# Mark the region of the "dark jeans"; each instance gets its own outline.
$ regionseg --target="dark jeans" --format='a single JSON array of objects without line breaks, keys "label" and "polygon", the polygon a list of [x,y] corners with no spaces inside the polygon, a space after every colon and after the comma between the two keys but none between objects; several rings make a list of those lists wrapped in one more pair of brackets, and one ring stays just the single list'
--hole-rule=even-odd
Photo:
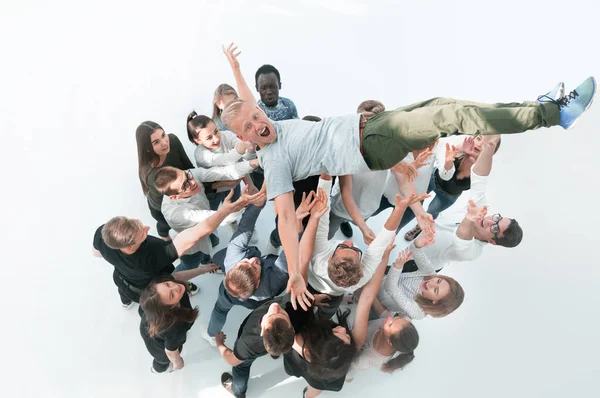
[{"label": "dark jeans", "polygon": [[173,272],[177,272],[182,271],[189,270],[197,268],[201,264],[207,264],[211,262],[211,256],[200,251],[192,254],[187,254],[180,257],[180,263]]},{"label": "dark jeans", "polygon": [[428,207],[427,212],[431,214],[435,220],[441,212],[447,209],[455,203],[461,194],[450,194],[443,190],[436,184],[435,179],[435,172],[431,178],[428,190],[428,193],[433,190],[435,192],[435,196],[432,200]]},{"label": "dark jeans", "polygon": [[157,222],[156,228],[159,236],[164,238],[169,236],[170,227],[168,224],[161,211],[159,210],[154,209],[148,204],[149,209],[152,216]]},{"label": "dark jeans", "polygon": [[[318,319],[330,319],[336,312],[343,300],[343,295],[335,296],[329,295],[332,299],[323,301],[328,304],[328,307],[319,307],[316,314]],[[313,295],[322,293],[314,289],[309,283],[308,289]]]},{"label": "dark jeans", "polygon": [[[148,331],[141,325],[140,328],[140,332],[145,344],[148,351],[153,357],[153,361],[152,365],[155,371],[159,373],[165,372],[168,368],[170,364],[170,361],[165,352],[165,347],[157,342],[157,341],[148,335]],[[179,351],[181,354],[183,346],[179,346]]]},{"label": "dark jeans", "polygon": [[118,289],[118,290],[122,304],[129,304],[133,302],[139,303],[140,296],[142,289],[133,286],[123,279],[122,279],[116,270],[113,271],[113,280]]},{"label": "dark jeans", "polygon": [[243,301],[233,297],[228,293],[224,286],[223,282],[221,282],[217,299],[213,309],[208,327],[208,334],[213,337],[220,331],[221,331],[226,321],[227,315],[233,306],[239,305],[252,310],[269,300],[260,301],[248,300]]},{"label": "dark jeans", "polygon": [[236,397],[240,397],[246,393],[249,379],[250,372],[250,368],[255,359],[249,359],[236,366],[232,368],[232,392]]},{"label": "dark jeans", "polygon": [[[209,193],[206,195],[209,200],[210,205],[210,209],[214,211],[218,210],[219,206],[229,194],[230,192],[228,189],[228,191]],[[238,200],[241,195],[241,188],[239,184],[233,188],[234,192],[232,198],[232,202]]]}]

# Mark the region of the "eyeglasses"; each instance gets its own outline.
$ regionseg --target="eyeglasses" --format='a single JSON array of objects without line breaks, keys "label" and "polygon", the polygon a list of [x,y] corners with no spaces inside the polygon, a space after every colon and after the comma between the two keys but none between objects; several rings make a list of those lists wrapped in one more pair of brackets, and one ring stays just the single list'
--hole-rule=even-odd
[{"label": "eyeglasses", "polygon": [[334,257],[338,249],[342,248],[343,249],[349,249],[354,251],[359,254],[359,260],[362,256],[362,250],[357,247],[351,246],[349,246],[343,243],[340,243],[336,248],[333,253],[332,257]]},{"label": "eyeglasses", "polygon": [[179,193],[188,192],[191,188],[191,181],[195,180],[192,174],[189,170],[187,170],[185,171],[186,179],[182,185],[181,189],[180,189]]},{"label": "eyeglasses", "polygon": [[490,227],[491,232],[493,233],[496,240],[498,240],[498,235],[500,232],[499,222],[504,218],[498,213],[493,215],[492,214],[492,219],[493,223]]}]

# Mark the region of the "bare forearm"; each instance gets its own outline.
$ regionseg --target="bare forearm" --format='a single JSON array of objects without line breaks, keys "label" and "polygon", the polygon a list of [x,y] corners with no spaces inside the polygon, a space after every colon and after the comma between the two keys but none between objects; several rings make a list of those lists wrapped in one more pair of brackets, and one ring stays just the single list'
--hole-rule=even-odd
[{"label": "bare forearm", "polygon": [[290,216],[289,212],[284,213],[280,212],[278,222],[278,230],[282,244],[283,249],[285,253],[288,264],[288,271],[289,275],[299,272],[299,249],[298,236],[295,213],[292,211]]},{"label": "bare forearm", "polygon": [[214,231],[230,213],[221,208],[220,209],[200,223],[179,233],[173,240],[173,244],[175,245],[178,255],[181,256],[189,249],[200,240]]},{"label": "bare forearm", "polygon": [[463,240],[472,240],[474,236],[474,223],[466,218],[460,223],[460,224],[456,232],[457,237]]},{"label": "bare forearm", "polygon": [[236,366],[242,363],[244,361],[239,360],[235,355],[232,350],[223,344],[222,344],[218,346],[218,348],[222,356],[225,360],[226,362],[232,366]]},{"label": "bare forearm", "polygon": [[165,349],[165,352],[169,360],[174,364],[176,364],[180,362],[182,358],[181,358],[179,350],[172,351]]},{"label": "bare forearm", "polygon": [[488,176],[491,171],[493,159],[493,154],[494,150],[488,146],[484,146],[478,158],[473,167],[473,171],[480,176]]},{"label": "bare forearm", "polygon": [[384,225],[385,228],[389,231],[395,231],[398,227],[399,226],[404,213],[406,209],[405,207],[400,206],[396,206],[392,212],[390,216]]},{"label": "bare forearm", "polygon": [[176,279],[184,281],[188,281],[196,277],[205,273],[205,271],[203,267],[199,267],[194,269],[189,270],[179,271],[172,274],[172,276]]},{"label": "bare forearm", "polygon": [[308,275],[308,268],[311,260],[314,253],[314,249],[317,229],[319,220],[315,218],[317,217],[312,217],[309,221],[307,226],[301,239],[299,246],[299,250],[300,272],[304,280],[307,281]]},{"label": "bare forearm", "polygon": [[[407,180],[405,176],[399,173],[394,173],[394,175],[398,184],[400,193],[404,197],[410,197],[413,193],[417,194],[416,190],[413,184]],[[415,216],[424,215],[425,211],[421,203],[417,202],[409,206],[415,215]]]},{"label": "bare forearm", "polygon": [[235,78],[239,96],[242,99],[253,104],[256,104],[256,101],[254,97],[252,92],[246,82],[241,72],[241,68],[236,68],[232,70]]},{"label": "bare forearm", "polygon": [[374,310],[378,315],[379,317],[383,317],[381,316],[388,311],[387,309],[381,302],[378,298],[375,298],[373,302],[372,306]]}]

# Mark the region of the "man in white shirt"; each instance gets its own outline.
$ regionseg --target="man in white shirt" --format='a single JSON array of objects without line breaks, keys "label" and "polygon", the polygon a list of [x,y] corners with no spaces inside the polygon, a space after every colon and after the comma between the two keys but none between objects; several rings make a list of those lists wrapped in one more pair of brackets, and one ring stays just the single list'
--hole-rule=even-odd
[{"label": "man in white shirt", "polygon": [[[180,232],[202,222],[216,212],[210,209],[210,204],[201,182],[207,179],[234,179],[242,177],[254,168],[247,162],[224,167],[215,167],[211,169],[198,168],[184,171],[173,167],[163,167],[155,174],[155,184],[158,190],[166,195],[161,206],[161,210],[169,226],[175,231]],[[177,270],[194,269],[201,263],[209,261],[212,247],[209,237],[205,237],[199,241],[181,257],[181,262]],[[228,225],[236,221],[240,213],[232,213],[223,220],[220,225]],[[250,196],[246,194],[246,200],[249,200]]]},{"label": "man in white shirt", "polygon": [[[419,247],[419,243],[415,241],[409,246],[412,251],[424,253],[435,269],[439,270],[454,261],[473,261],[481,255],[483,248],[488,244],[510,247],[515,247],[522,241],[523,231],[516,220],[504,217],[499,214],[491,214],[476,222],[472,220],[476,218],[467,216],[459,223],[444,223],[436,220],[435,242],[431,245],[426,247]],[[487,180],[491,170],[493,157],[499,136],[484,136],[481,153],[472,168],[471,175],[471,198],[468,211],[475,214],[478,210],[490,213],[486,193]]]},{"label": "man in white shirt", "polygon": [[[308,271],[308,290],[314,294],[326,294],[331,298],[327,301],[328,307],[319,307],[317,315],[322,318],[329,318],[335,313],[341,302],[345,292],[353,292],[366,284],[374,274],[386,248],[395,236],[395,231],[406,208],[411,204],[423,199],[426,195],[403,198],[398,195],[395,202],[395,208],[384,227],[376,236],[364,254],[350,240],[334,241],[328,239],[329,227],[329,208],[320,219],[316,233],[313,256]],[[321,175],[319,182],[319,187],[329,200],[331,188],[331,177],[327,175]]]}]

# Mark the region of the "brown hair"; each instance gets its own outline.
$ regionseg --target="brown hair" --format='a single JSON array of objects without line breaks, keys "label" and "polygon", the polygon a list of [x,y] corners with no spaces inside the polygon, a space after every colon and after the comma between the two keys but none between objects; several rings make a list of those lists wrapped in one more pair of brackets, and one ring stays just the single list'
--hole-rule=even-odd
[{"label": "brown hair", "polygon": [[136,130],[136,138],[138,158],[138,175],[143,191],[144,195],[148,195],[149,188],[147,182],[148,176],[154,167],[158,165],[160,158],[155,152],[152,145],[150,136],[158,129],[164,130],[159,124],[151,121],[145,121],[138,126]]},{"label": "brown hair", "polygon": [[256,277],[251,267],[244,263],[239,263],[229,271],[227,272],[223,281],[224,286],[231,296],[244,300],[251,296],[256,289]]},{"label": "brown hair", "polygon": [[328,263],[328,267],[327,269],[330,280],[338,286],[346,288],[357,284],[363,276],[363,267],[361,261],[347,258],[338,258],[332,257]]},{"label": "brown hair", "polygon": [[440,278],[448,282],[450,289],[448,295],[438,300],[437,299],[435,305],[432,300],[427,299],[420,294],[415,296],[415,300],[424,312],[426,314],[436,318],[447,316],[458,308],[462,303],[464,299],[464,291],[459,283],[454,279],[450,277],[441,275],[431,275],[425,277],[424,280],[429,280],[433,278]]},{"label": "brown hair", "polygon": [[[217,102],[227,95],[235,95],[238,99],[238,94],[235,89],[231,86],[227,84],[220,84],[217,88],[214,93],[213,100],[213,108],[212,119],[215,120],[219,117],[222,111],[217,105]],[[227,105],[225,103],[225,108]]]},{"label": "brown hair", "polygon": [[209,123],[214,121],[208,117],[204,115],[199,115],[193,110],[187,117],[186,127],[187,131],[188,139],[196,146],[200,145],[196,141],[199,135],[197,131],[198,129],[202,129],[206,127]]},{"label": "brown hair", "polygon": [[102,239],[107,246],[112,249],[122,249],[127,247],[133,245],[137,233],[143,228],[143,224],[138,220],[121,216],[117,216],[110,219],[102,228]]},{"label": "brown hair", "polygon": [[523,231],[519,224],[515,219],[511,219],[510,223],[503,233],[503,235],[498,237],[497,239],[493,238],[497,245],[510,248],[515,247],[521,243],[523,236]]},{"label": "brown hair", "polygon": [[174,279],[172,275],[166,274],[156,278],[145,288],[140,297],[140,305],[145,314],[148,325],[148,332],[151,337],[155,337],[178,322],[184,322],[193,323],[198,316],[199,312],[198,308],[186,308],[176,305],[172,306],[164,304],[160,299],[156,289],[156,285],[169,281],[180,284],[185,286],[186,292],[189,291],[189,285],[185,282]]},{"label": "brown hair", "polygon": [[178,191],[174,191],[169,189],[170,185],[177,179],[178,175],[181,170],[177,168],[169,166],[165,166],[157,171],[154,177],[154,183],[157,190],[162,193],[166,195],[175,195],[179,193]]},{"label": "brown hair", "polygon": [[289,321],[282,318],[278,318],[273,320],[270,327],[263,331],[263,343],[267,352],[273,356],[277,356],[289,352],[292,348],[294,342],[295,332]]},{"label": "brown hair", "polygon": [[231,123],[235,117],[240,113],[241,106],[247,102],[241,99],[237,99],[228,103],[224,110],[222,111],[221,116],[221,121],[226,128],[232,131],[231,127]]},{"label": "brown hair", "polygon": [[392,372],[398,369],[401,369],[413,360],[415,356],[413,351],[417,348],[419,341],[419,335],[413,324],[410,321],[408,324],[401,328],[397,334],[390,336],[390,341],[393,347],[399,354],[395,356],[382,365],[382,370]]},{"label": "brown hair", "polygon": [[374,116],[374,115],[379,113],[385,111],[385,107],[383,103],[375,100],[367,100],[358,105],[357,113],[361,113],[367,119]]}]

